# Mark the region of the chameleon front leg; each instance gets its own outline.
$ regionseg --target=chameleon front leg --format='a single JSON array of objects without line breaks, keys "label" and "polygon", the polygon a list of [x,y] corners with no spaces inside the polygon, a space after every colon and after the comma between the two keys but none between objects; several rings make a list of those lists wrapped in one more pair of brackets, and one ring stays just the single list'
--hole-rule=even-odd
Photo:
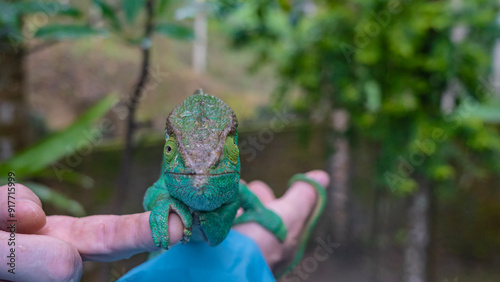
[{"label": "chameleon front leg", "polygon": [[167,250],[169,246],[168,217],[171,211],[175,212],[181,219],[184,225],[184,235],[182,239],[183,244],[184,243],[190,240],[192,224],[193,219],[188,207],[178,200],[170,196],[166,188],[162,186],[163,180],[160,178],[155,184],[147,189],[144,199],[143,204],[146,211],[151,211],[149,219],[151,229],[154,242],[157,246]]},{"label": "chameleon front leg", "polygon": [[233,221],[236,215],[240,203],[238,194],[234,194],[236,195],[229,201],[220,207],[212,211],[206,212],[198,212],[200,211],[194,213],[194,220],[195,224],[199,224],[201,229],[204,233],[205,239],[210,246],[215,246],[221,243],[227,236],[232,226]]},{"label": "chameleon front leg", "polygon": [[244,211],[242,215],[235,219],[233,225],[249,222],[253,221],[259,224],[268,230],[272,233],[283,243],[286,238],[287,234],[287,230],[281,218],[275,213],[264,206],[255,194],[252,193],[245,184],[241,183],[239,185],[239,190],[241,205]]}]

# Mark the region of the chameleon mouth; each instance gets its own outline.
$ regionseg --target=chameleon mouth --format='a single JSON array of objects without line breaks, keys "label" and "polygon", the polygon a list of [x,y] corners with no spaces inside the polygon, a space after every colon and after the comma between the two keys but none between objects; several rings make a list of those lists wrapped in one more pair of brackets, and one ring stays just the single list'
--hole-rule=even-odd
[{"label": "chameleon mouth", "polygon": [[228,171],[230,172],[214,173],[197,173],[193,172],[189,173],[169,172],[167,172],[165,173],[177,175],[194,176],[212,176],[225,175],[232,174],[236,174],[239,172],[233,171]]},{"label": "chameleon mouth", "polygon": [[238,191],[239,174],[238,171],[227,171],[221,172],[215,171],[211,174],[207,171],[201,171],[201,173],[171,171],[167,171],[164,175],[164,183],[170,195],[179,200],[194,210],[205,211],[210,211],[215,210],[234,197]]}]

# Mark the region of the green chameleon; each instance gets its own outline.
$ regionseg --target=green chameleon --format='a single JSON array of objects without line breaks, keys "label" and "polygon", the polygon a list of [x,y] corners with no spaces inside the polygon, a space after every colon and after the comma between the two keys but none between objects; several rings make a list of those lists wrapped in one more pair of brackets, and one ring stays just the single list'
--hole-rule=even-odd
[{"label": "green chameleon", "polygon": [[[219,245],[225,238],[233,225],[254,221],[266,228],[282,242],[286,239],[287,233],[286,227],[279,216],[265,207],[255,195],[240,180],[240,165],[237,128],[238,122],[233,110],[218,98],[205,94],[202,90],[198,90],[172,111],[167,120],[162,165],[162,172],[159,178],[146,192],[143,203],[145,210],[151,212],[149,220],[154,243],[165,250],[169,247],[168,218],[169,212],[175,212],[182,220],[184,227],[183,243],[189,242],[191,236],[197,240],[204,240],[211,246]],[[296,257],[285,272],[289,271],[300,261],[308,238],[325,206],[326,197],[324,189],[317,183],[300,174],[294,176],[290,182],[301,180],[312,184],[318,192],[318,199],[316,207],[307,224]],[[244,210],[243,214],[235,219],[237,211],[240,207]]]}]

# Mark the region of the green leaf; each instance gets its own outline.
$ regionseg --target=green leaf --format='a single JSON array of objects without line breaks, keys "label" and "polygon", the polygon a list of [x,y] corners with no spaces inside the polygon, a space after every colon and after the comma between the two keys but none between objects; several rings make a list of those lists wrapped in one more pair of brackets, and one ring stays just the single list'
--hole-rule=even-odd
[{"label": "green leaf", "polygon": [[123,10],[125,11],[125,15],[128,23],[130,24],[133,23],[137,16],[139,12],[144,6],[145,0],[123,0],[122,3]]},{"label": "green leaf", "polygon": [[122,29],[120,22],[118,18],[115,10],[110,5],[103,1],[99,0],[94,0],[95,5],[97,5],[100,9],[104,18],[105,18],[111,21],[111,24],[113,28],[119,31],[123,30]]},{"label": "green leaf", "polygon": [[76,18],[80,17],[82,14],[82,12],[76,8],[70,7],[68,5],[68,7],[61,9],[58,14],[63,16],[67,16],[71,17]]},{"label": "green leaf", "polygon": [[115,96],[107,96],[85,113],[69,127],[62,131],[54,133],[45,138],[36,144],[21,152],[10,159],[6,163],[0,164],[0,175],[7,175],[8,171],[13,171],[17,174],[26,177],[40,171],[66,155],[74,152],[77,145],[82,141],[89,142],[88,138],[85,133],[92,128],[92,125],[102,117],[118,100]]},{"label": "green leaf", "polygon": [[26,182],[25,185],[31,189],[40,199],[42,202],[51,204],[60,209],[69,212],[71,215],[80,217],[81,216],[85,216],[85,211],[81,204],[76,201],[69,198],[63,194],[52,189],[42,184],[38,183],[30,182]]},{"label": "green leaf", "polygon": [[192,29],[191,28],[176,24],[168,23],[164,23],[156,25],[155,30],[157,32],[163,35],[174,39],[185,40],[193,40],[194,38],[194,33]]},{"label": "green leaf", "polygon": [[157,12],[160,14],[164,13],[166,11],[166,7],[167,7],[170,0],[159,0],[157,6]]},{"label": "green leaf", "polygon": [[[72,170],[64,170],[64,181],[86,189],[89,189],[93,187],[95,183],[94,179],[86,175],[77,172]],[[46,178],[50,179],[61,180],[57,178],[57,174],[55,174],[53,168],[47,168],[37,173],[33,176]],[[23,179],[22,175],[17,179]]]},{"label": "green leaf", "polygon": [[18,14],[19,12],[17,8],[14,4],[2,1],[0,1],[0,20],[3,29],[4,25],[8,25],[17,26],[18,24]]},{"label": "green leaf", "polygon": [[57,1],[21,1],[15,4],[19,12],[19,13],[26,14],[39,13],[44,13],[48,17],[56,15],[62,15],[74,17],[79,17],[83,13],[76,8],[66,4],[62,4]]},{"label": "green leaf", "polygon": [[441,165],[431,169],[431,172],[434,179],[439,180],[443,180],[452,179],[455,175],[455,170],[452,166],[448,165]]},{"label": "green leaf", "polygon": [[91,27],[87,26],[75,25],[63,25],[55,24],[44,26],[37,30],[35,37],[43,39],[56,40],[61,40],[78,39],[91,36],[104,35],[106,34],[106,31],[101,29],[95,29]]},{"label": "green leaf", "polygon": [[289,1],[285,0],[280,0],[278,1],[281,8],[282,9],[287,12],[290,12],[291,10],[291,3],[290,5]]}]

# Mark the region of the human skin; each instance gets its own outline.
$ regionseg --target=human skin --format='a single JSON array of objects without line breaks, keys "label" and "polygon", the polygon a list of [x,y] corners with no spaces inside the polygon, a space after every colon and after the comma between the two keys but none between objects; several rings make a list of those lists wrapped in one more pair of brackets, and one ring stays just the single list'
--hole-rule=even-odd
[{"label": "human skin", "polygon": [[[0,257],[0,279],[23,281],[78,281],[82,274],[82,262],[87,260],[108,262],[127,258],[138,253],[160,250],[153,242],[149,221],[150,212],[127,215],[97,215],[79,218],[67,216],[46,216],[39,199],[31,190],[21,184],[16,184],[16,247],[16,275],[8,272],[9,266],[5,263],[6,257]],[[256,194],[265,206],[277,213],[282,219],[289,232],[284,243],[280,243],[275,236],[256,223],[244,223],[233,228],[254,240],[261,250],[268,264],[272,270],[293,258],[294,251],[303,227],[316,202],[317,196],[314,188],[309,184],[299,181],[294,183],[281,198],[276,199],[269,187],[261,181],[253,181],[248,184],[250,190]],[[7,186],[0,186],[0,199],[0,243],[0,254],[8,254],[11,247],[7,245],[10,234],[8,231]],[[169,232],[170,246],[179,243],[183,235],[184,227],[180,219],[174,212],[169,217]],[[324,171],[312,171],[305,174],[326,188],[329,178]]]}]

